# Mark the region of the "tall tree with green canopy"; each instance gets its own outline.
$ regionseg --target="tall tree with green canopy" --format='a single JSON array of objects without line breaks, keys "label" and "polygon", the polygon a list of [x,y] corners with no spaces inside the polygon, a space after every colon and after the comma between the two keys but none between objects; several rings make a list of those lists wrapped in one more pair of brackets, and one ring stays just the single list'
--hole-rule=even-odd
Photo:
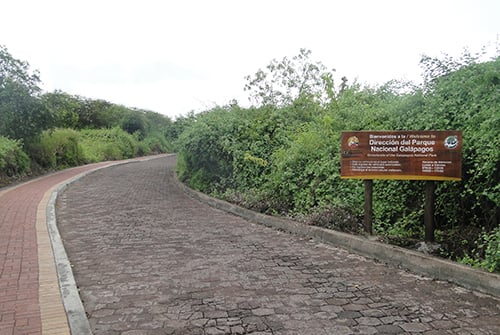
[{"label": "tall tree with green canopy", "polygon": [[273,105],[279,107],[288,105],[300,98],[314,99],[317,102],[325,103],[330,101],[335,97],[332,72],[328,70],[326,66],[320,62],[312,62],[310,58],[311,51],[306,49],[300,49],[299,54],[291,58],[285,57],[280,61],[273,59],[265,70],[260,69],[252,76],[246,76],[247,83],[244,89],[249,92],[251,101],[257,105]]},{"label": "tall tree with green canopy", "polygon": [[53,122],[53,117],[49,110],[44,107],[39,96],[41,91],[38,85],[40,81],[38,71],[31,72],[28,63],[14,58],[8,51],[6,47],[0,46],[0,135],[15,139],[22,139],[26,141],[31,141],[42,131],[51,127]]},{"label": "tall tree with green canopy", "polygon": [[64,92],[60,91],[55,91],[51,93],[46,93],[42,96],[42,100],[46,108],[54,115],[55,121],[55,127],[64,128],[76,128],[78,124],[79,120],[78,110],[81,109],[82,102],[76,97]]},{"label": "tall tree with green canopy", "polygon": [[8,51],[6,47],[0,45],[0,88],[4,88],[8,81],[15,82],[25,87],[30,94],[40,93],[40,89],[38,85],[40,81],[38,70],[30,74],[29,63],[15,59]]}]

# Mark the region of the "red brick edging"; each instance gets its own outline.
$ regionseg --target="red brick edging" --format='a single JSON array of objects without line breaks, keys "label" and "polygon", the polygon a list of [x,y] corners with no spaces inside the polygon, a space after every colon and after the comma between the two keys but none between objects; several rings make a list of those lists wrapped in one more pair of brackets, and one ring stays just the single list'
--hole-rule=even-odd
[{"label": "red brick edging", "polygon": [[61,185],[73,179],[95,170],[113,165],[159,157],[155,156],[115,162],[105,162],[76,167],[38,178],[16,186],[0,190],[0,335],[25,334],[69,334],[70,330],[60,294],[56,268],[46,220],[46,214],[47,204],[52,193]]}]

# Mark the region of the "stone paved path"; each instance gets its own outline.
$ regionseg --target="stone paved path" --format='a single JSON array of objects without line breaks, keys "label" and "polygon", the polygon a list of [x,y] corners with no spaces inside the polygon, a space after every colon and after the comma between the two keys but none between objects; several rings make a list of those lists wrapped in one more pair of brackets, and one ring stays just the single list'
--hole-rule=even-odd
[{"label": "stone paved path", "polygon": [[60,195],[57,206],[58,223],[92,329],[95,335],[180,334],[300,334],[304,335],[353,334],[500,334],[500,303],[498,299],[472,292],[452,284],[432,280],[379,264],[338,248],[269,229],[209,207],[194,200],[184,194],[173,179],[174,157],[107,168],[86,176]]}]

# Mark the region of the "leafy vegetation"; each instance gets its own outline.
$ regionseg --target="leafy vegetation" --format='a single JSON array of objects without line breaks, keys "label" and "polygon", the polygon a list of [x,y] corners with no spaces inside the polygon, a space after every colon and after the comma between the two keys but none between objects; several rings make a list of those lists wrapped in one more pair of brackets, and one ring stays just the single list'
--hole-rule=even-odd
[{"label": "leafy vegetation", "polygon": [[470,253],[466,252],[464,257],[460,260],[463,264],[467,264],[476,267],[484,268],[491,272],[500,272],[500,228],[498,226],[489,232],[482,231],[474,242],[474,247]]},{"label": "leafy vegetation", "polygon": [[28,63],[14,58],[8,51],[6,47],[0,46],[0,186],[23,176],[50,170],[60,169],[85,163],[111,159],[131,158],[135,156],[167,152],[173,149],[171,144],[173,123],[169,118],[157,113],[113,104],[104,100],[96,100],[71,95],[61,91],[43,93],[39,86],[40,80],[38,72],[30,70]]},{"label": "leafy vegetation", "polygon": [[111,129],[87,129],[80,132],[83,155],[86,158],[87,162],[96,162],[108,160],[116,160],[132,158],[136,156],[139,149],[139,144],[137,138],[121,129],[121,128],[116,127]]},{"label": "leafy vegetation", "polygon": [[[38,72],[29,70],[29,64],[12,57],[5,47],[0,47],[0,180],[2,184],[38,170],[52,170],[80,164],[176,150],[178,154],[178,176],[192,187],[261,212],[292,217],[310,224],[356,233],[362,231],[363,181],[340,178],[340,135],[342,130],[463,130],[463,179],[459,182],[439,182],[436,188],[435,221],[437,240],[442,246],[440,254],[463,263],[493,271],[500,271],[500,206],[500,136],[500,56],[485,62],[466,51],[460,58],[445,57],[441,58],[423,57],[421,62],[424,72],[423,84],[393,81],[374,87],[350,83],[346,77],[335,83],[335,74],[321,63],[312,61],[310,51],[302,49],[296,57],[273,60],[268,66],[247,77],[245,87],[254,105],[248,108],[241,107],[235,102],[197,114],[191,113],[173,122],[160,114],[59,92],[42,93]],[[424,238],[423,224],[424,182],[376,180],[374,184],[374,232],[392,242],[409,247]]]},{"label": "leafy vegetation", "polygon": [[79,142],[79,134],[77,131],[70,129],[57,129],[44,131],[39,137],[39,141],[31,144],[29,149],[35,161],[42,166],[49,169],[63,168],[72,166],[76,166],[83,163],[84,159],[81,145]]},{"label": "leafy vegetation", "polygon": [[[439,182],[436,191],[435,223],[438,239],[442,246],[441,255],[499,272],[498,237],[500,193],[499,167],[500,91],[500,57],[484,62],[479,61],[480,55],[471,55],[467,50],[459,60],[447,56],[442,59],[423,57],[424,81],[422,85],[398,81],[392,81],[377,87],[366,87],[342,78],[339,86],[334,85],[334,74],[320,63],[311,61],[309,51],[301,50],[298,56],[280,61],[273,60],[266,68],[247,78],[246,89],[255,105],[249,108],[243,108],[234,103],[178,120],[180,127],[177,143],[179,177],[193,187],[262,212],[291,216],[309,223],[356,233],[360,233],[363,204],[363,185],[361,181],[340,179],[340,134],[342,130],[463,130],[463,179],[459,182]],[[424,237],[423,220],[424,182],[376,180],[374,184],[374,231],[400,245],[413,245]]]},{"label": "leafy vegetation", "polygon": [[20,176],[24,174],[28,171],[30,164],[29,158],[26,153],[22,150],[22,146],[19,140],[11,140],[5,137],[0,137],[0,180],[7,177]]}]

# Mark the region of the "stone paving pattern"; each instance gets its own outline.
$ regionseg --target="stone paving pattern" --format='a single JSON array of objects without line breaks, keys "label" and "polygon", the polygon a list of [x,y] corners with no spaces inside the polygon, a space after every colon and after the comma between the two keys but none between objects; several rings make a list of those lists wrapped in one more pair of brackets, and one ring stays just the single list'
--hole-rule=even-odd
[{"label": "stone paving pattern", "polygon": [[423,277],[384,265],[335,247],[263,227],[205,205],[189,197],[181,190],[174,177],[175,157],[169,157],[143,162],[117,166],[98,171],[76,182],[60,195],[57,205],[58,223],[88,317],[94,334],[121,334],[126,335],[153,334],[280,334],[339,334],[500,334],[500,301],[496,298],[470,291],[455,285]]}]

